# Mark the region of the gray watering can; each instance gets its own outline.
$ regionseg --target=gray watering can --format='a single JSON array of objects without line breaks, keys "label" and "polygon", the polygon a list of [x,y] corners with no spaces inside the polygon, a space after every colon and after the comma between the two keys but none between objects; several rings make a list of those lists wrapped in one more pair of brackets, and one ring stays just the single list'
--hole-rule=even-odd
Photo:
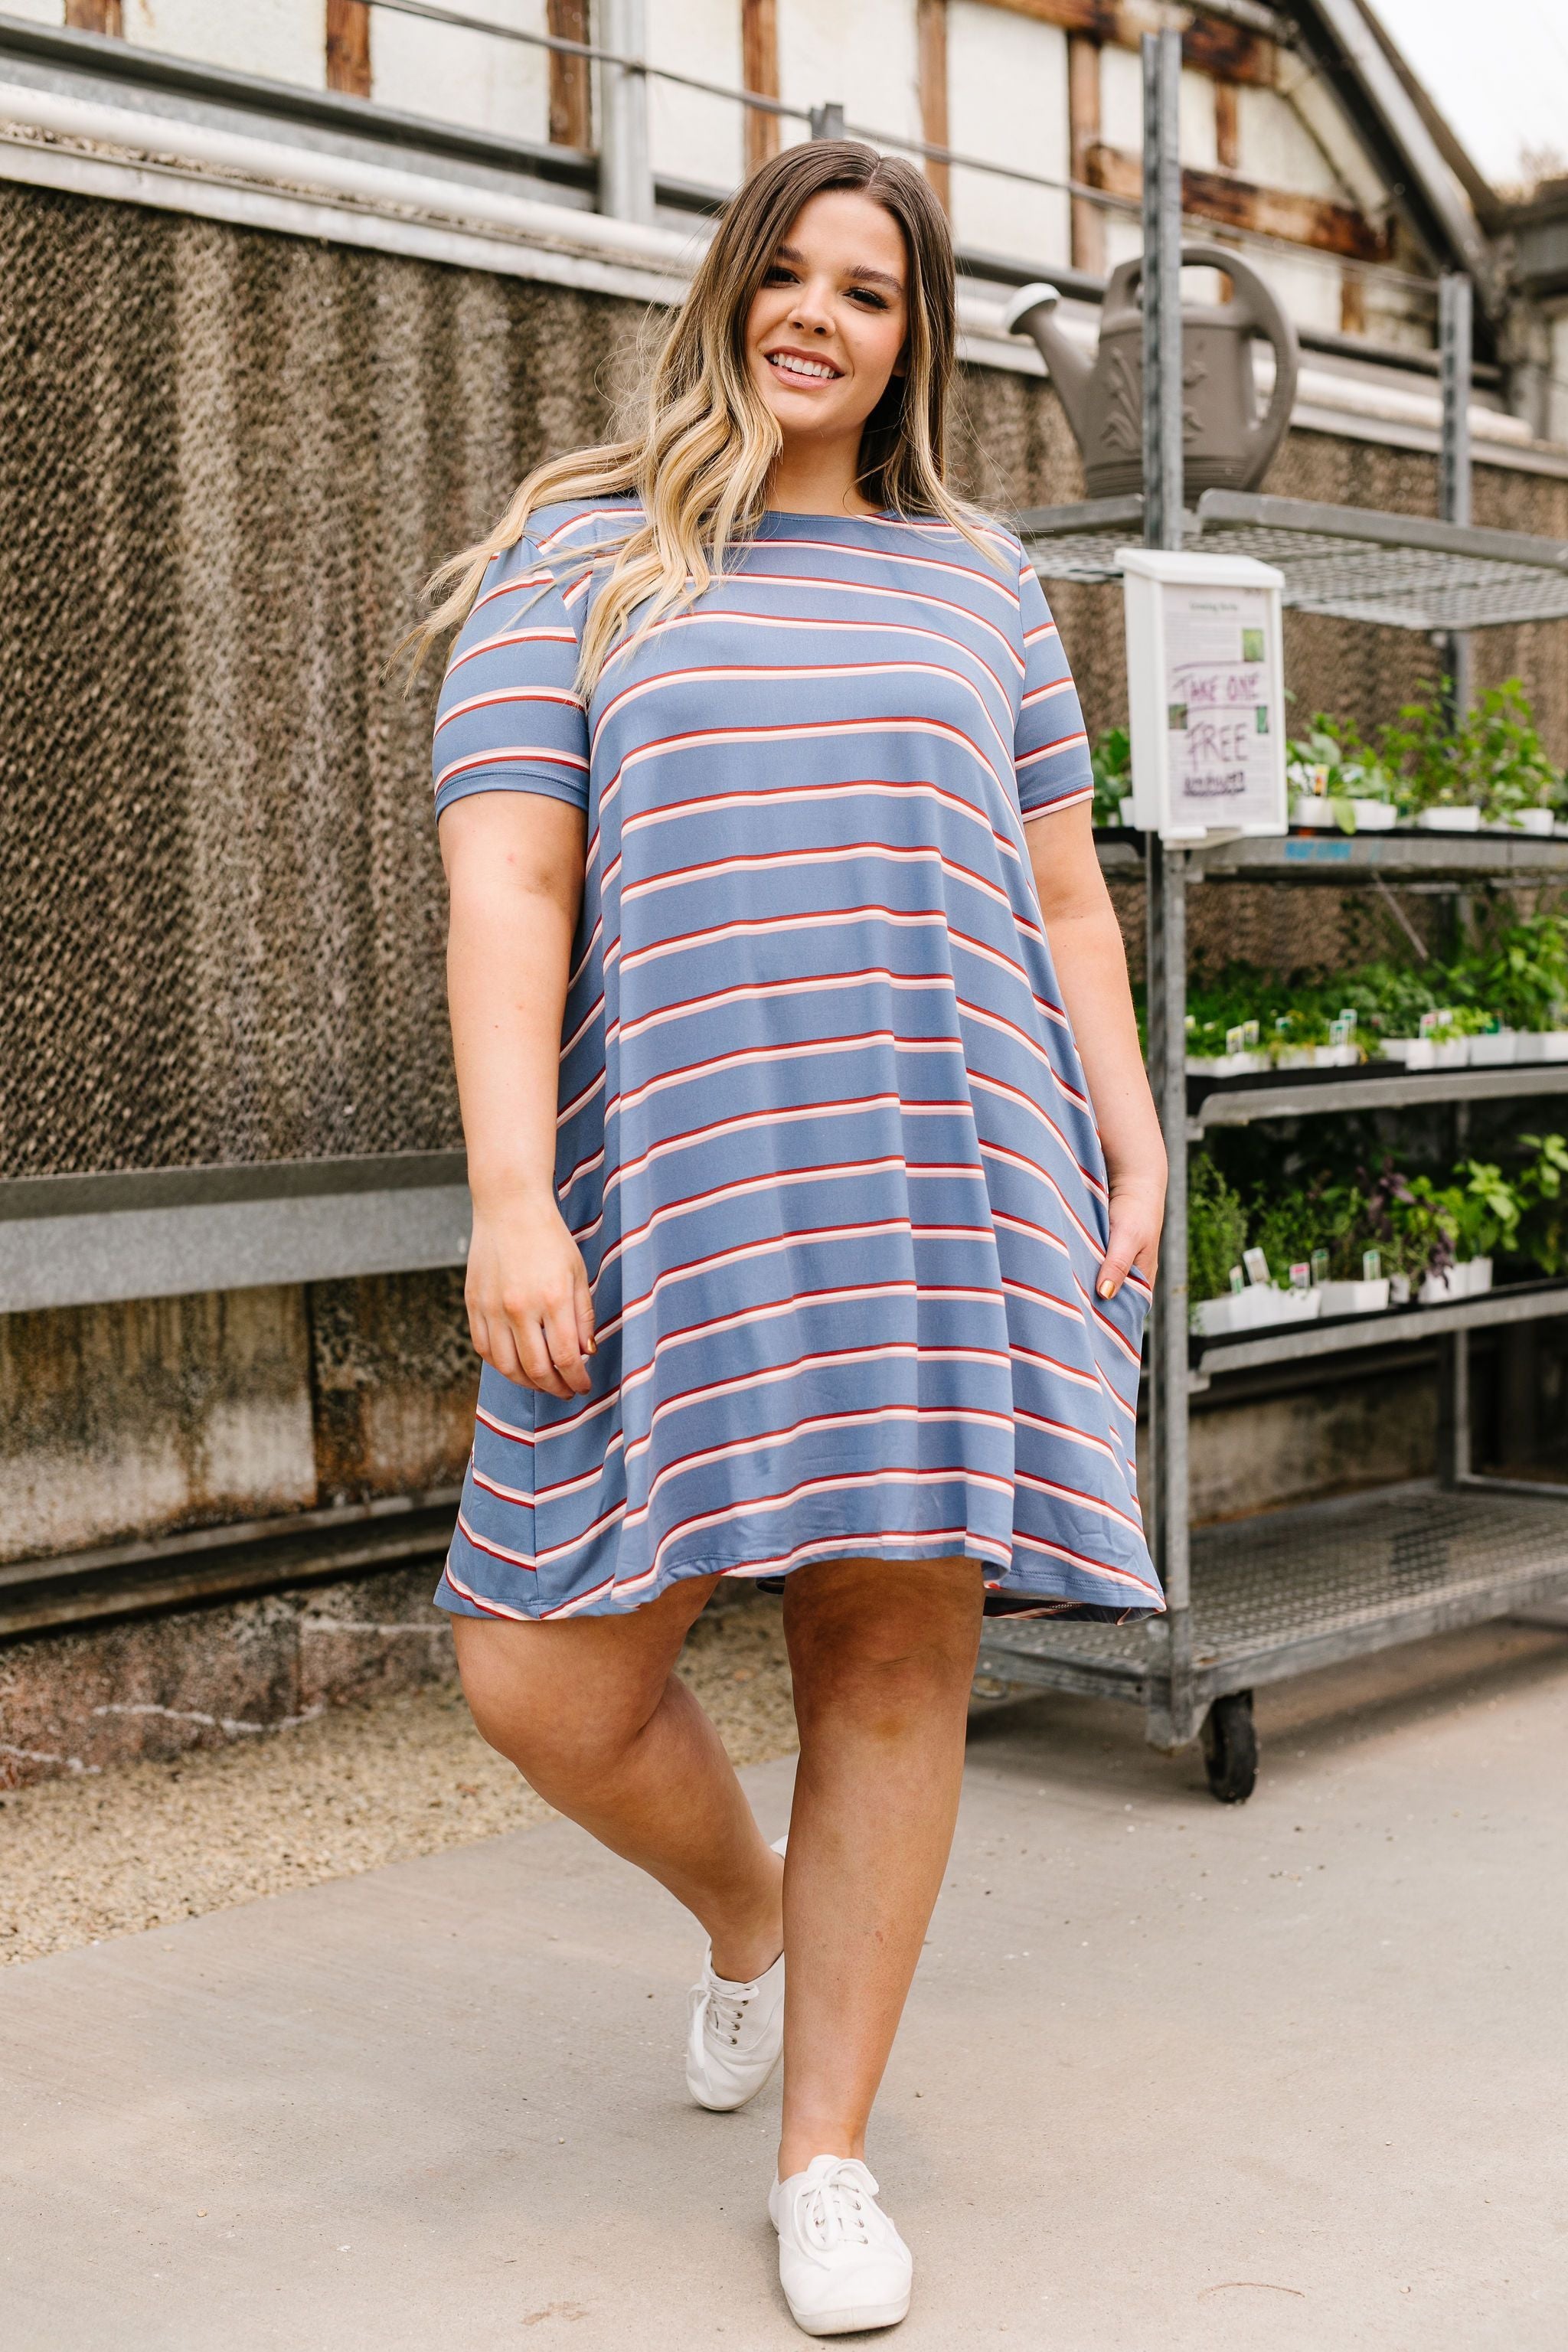
[{"label": "gray watering can", "polygon": [[[1230,278],[1234,299],[1224,306],[1183,308],[1184,481],[1190,497],[1210,488],[1249,490],[1259,485],[1289,422],[1298,374],[1298,344],[1294,328],[1264,279],[1226,247],[1198,241],[1181,247],[1182,264],[1214,267]],[[1143,268],[1142,256],[1120,265],[1107,283],[1097,352],[1091,362],[1052,317],[1061,297],[1048,283],[1026,286],[1008,304],[1005,331],[1028,335],[1042,353],[1080,448],[1089,499],[1123,495],[1142,489],[1142,312],[1134,294]],[[1273,344],[1276,374],[1268,411],[1259,416],[1250,344],[1259,331]]]}]

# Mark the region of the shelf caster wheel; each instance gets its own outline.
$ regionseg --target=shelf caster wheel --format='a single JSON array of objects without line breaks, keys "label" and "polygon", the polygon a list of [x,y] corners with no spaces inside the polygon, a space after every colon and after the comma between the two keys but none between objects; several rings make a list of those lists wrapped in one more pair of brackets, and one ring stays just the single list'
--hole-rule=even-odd
[{"label": "shelf caster wheel", "polygon": [[1256,1785],[1258,1750],[1250,1690],[1223,1696],[1214,1701],[1204,1722],[1200,1737],[1206,1776],[1212,1795],[1221,1803],[1239,1803],[1250,1797]]}]

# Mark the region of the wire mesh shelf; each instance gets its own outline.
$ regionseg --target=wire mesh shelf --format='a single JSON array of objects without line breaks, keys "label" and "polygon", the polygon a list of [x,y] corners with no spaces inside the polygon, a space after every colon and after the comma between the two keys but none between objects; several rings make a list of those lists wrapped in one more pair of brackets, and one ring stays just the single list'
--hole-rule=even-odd
[{"label": "wire mesh shelf", "polygon": [[[1284,576],[1283,603],[1289,609],[1419,632],[1458,631],[1568,617],[1568,542],[1400,515],[1258,494],[1208,490],[1184,518],[1184,540],[1190,550],[1247,555],[1277,567]],[[1120,577],[1119,550],[1142,537],[1143,500],[1135,496],[1028,511],[1016,518],[1033,564],[1041,578],[1104,583]]]},{"label": "wire mesh shelf", "polygon": [[[1421,1634],[1500,1614],[1568,1581],[1568,1494],[1544,1490],[1541,1496],[1415,1485],[1193,1531],[1191,1633],[1193,1665],[1203,1696],[1267,1681]],[[987,1622],[981,1647],[980,1671],[1002,1680],[1079,1690],[1098,1683],[1107,1694],[1142,1699],[1168,1678],[1168,1631],[1161,1620],[1131,1626],[1005,1618]]]}]

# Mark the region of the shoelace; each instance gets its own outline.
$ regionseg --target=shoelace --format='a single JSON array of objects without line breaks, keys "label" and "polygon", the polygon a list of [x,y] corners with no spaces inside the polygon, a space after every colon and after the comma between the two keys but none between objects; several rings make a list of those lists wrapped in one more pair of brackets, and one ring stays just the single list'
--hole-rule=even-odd
[{"label": "shoelace", "polygon": [[713,2041],[736,2045],[749,2004],[755,1996],[755,1985],[749,1985],[738,1992],[723,1992],[710,1985],[699,1988],[696,1998],[704,2010],[704,2033]]},{"label": "shoelace", "polygon": [[799,2193],[797,2206],[797,2224],[801,2237],[818,2251],[826,2251],[840,2243],[869,2244],[865,2199],[877,2193],[877,2183],[858,2159],[847,2159]]}]

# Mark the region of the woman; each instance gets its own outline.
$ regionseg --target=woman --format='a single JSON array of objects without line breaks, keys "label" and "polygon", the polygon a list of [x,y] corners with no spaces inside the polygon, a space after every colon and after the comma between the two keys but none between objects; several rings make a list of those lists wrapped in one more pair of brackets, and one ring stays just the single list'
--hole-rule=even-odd
[{"label": "woman", "polygon": [[[437,810],[451,900],[449,998],[474,1210],[467,1300],[483,1370],[473,1459],[441,1589],[477,1726],[548,1801],[668,1888],[710,1938],[692,2011],[686,2080],[703,2106],[742,2105],[784,2057],[783,2131],[770,2205],[791,2312],[816,2336],[894,2324],[908,2310],[911,2262],[863,2162],[866,2127],[949,1853],[984,1596],[1058,1614],[1128,1620],[1162,1607],[1133,1496],[1133,1399],[1165,1179],[1119,934],[1093,855],[1086,740],[1055,629],[1017,542],[944,486],[944,414],[955,347],[954,270],[944,219],[918,173],[856,143],[800,145],[758,169],[729,207],[662,351],[639,435],[539,467],[489,541],[446,568],[429,633],[460,621],[436,731]],[[764,1843],[712,1727],[672,1670],[687,1630],[723,1577],[780,1581],[802,1743],[786,1862]]]}]

